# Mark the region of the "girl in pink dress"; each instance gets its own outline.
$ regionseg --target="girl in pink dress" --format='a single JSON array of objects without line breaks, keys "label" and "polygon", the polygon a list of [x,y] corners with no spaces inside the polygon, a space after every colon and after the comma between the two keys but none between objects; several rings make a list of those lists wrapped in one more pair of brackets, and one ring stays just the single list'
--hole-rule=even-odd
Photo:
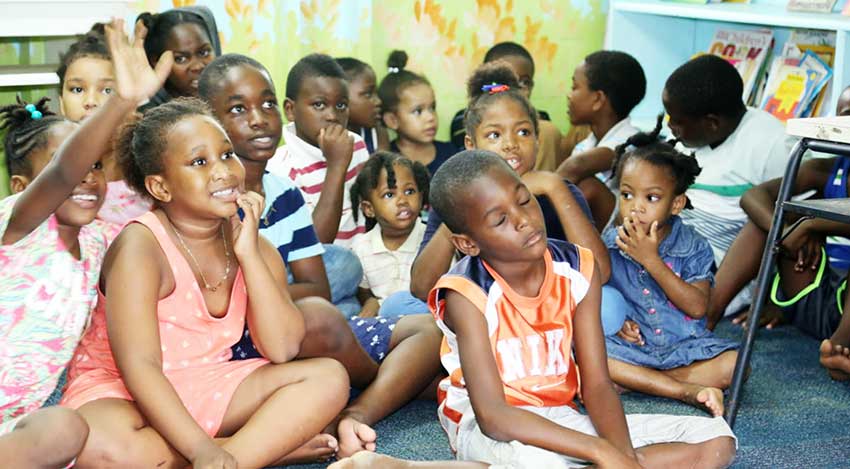
[{"label": "girl in pink dress", "polygon": [[[348,377],[341,365],[331,359],[309,359],[289,362],[299,351],[304,334],[304,319],[289,296],[284,266],[276,248],[258,234],[258,221],[264,206],[261,195],[244,191],[244,169],[223,129],[199,99],[176,99],[150,110],[139,121],[124,128],[116,151],[130,187],[153,198],[155,209],[131,222],[111,245],[105,259],[99,286],[99,307],[72,363],[63,405],[78,409],[90,427],[89,438],[76,464],[79,469],[92,466],[145,467],[248,468],[287,463],[298,456],[297,450],[327,426],[347,403]],[[231,348],[240,338],[246,319],[253,339],[264,358],[231,362]]]}]

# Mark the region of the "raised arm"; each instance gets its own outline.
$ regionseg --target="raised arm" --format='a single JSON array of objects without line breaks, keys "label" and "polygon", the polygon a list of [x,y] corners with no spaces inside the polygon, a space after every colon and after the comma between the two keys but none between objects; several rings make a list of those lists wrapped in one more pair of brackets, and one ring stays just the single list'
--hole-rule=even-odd
[{"label": "raised arm", "polygon": [[596,147],[587,151],[572,155],[563,161],[555,172],[560,176],[574,183],[577,183],[586,178],[594,176],[597,173],[606,171],[611,169],[615,156],[614,151],[606,147]]},{"label": "raised arm", "polygon": [[237,214],[230,219],[233,233],[233,249],[243,273],[248,295],[248,307],[247,320],[250,333],[259,352],[274,363],[284,363],[295,357],[299,351],[304,335],[305,329],[303,316],[293,302],[288,292],[285,268],[278,252],[267,240],[258,234],[258,223],[264,204],[261,196],[251,191],[239,196],[237,203],[244,212],[244,218],[240,221]]},{"label": "raised arm", "polygon": [[164,285],[165,272],[171,271],[154,236],[146,227],[132,223],[119,236],[110,248],[103,269],[106,297],[107,332],[114,358],[125,385],[145,419],[169,444],[191,462],[222,450],[215,443],[195,421],[186,409],[172,385],[164,375],[157,314],[157,300],[169,293],[175,283]]},{"label": "raised arm", "polygon": [[109,151],[113,134],[128,113],[133,111],[140,102],[150,97],[162,86],[171,70],[172,57],[170,52],[163,53],[155,69],[151,69],[144,52],[143,41],[146,30],[137,24],[135,39],[131,45],[123,32],[124,20],[115,20],[106,27],[106,38],[111,53],[116,75],[116,91],[99,110],[82,124],[60,147],[53,158],[43,170],[21,194],[15,204],[2,243],[10,244],[24,237],[47,219],[69,196],[103,154]]},{"label": "raised arm", "polygon": [[[447,325],[457,334],[461,365],[475,415],[482,432],[488,437],[498,441],[517,441],[558,453],[597,463],[607,463],[614,467],[638,468],[636,463],[602,439],[566,428],[529,411],[507,404],[500,375],[491,350],[486,323],[482,312],[460,294],[449,291],[446,296],[446,307],[445,318]],[[602,355],[604,361],[604,346],[600,345]],[[620,415],[625,427],[621,408]],[[598,320],[598,302],[597,298],[597,324]],[[601,324],[599,338],[601,342]],[[596,285],[598,295],[598,279]]]},{"label": "raised arm", "polygon": [[[346,176],[353,154],[353,140],[344,126],[333,124],[321,130],[318,142],[321,150],[327,161],[327,167],[325,179],[322,185],[321,195],[312,212],[313,223],[318,239],[323,243],[333,243],[337,235],[342,214],[342,208],[345,195],[344,185]],[[352,207],[353,211],[358,208]]]}]

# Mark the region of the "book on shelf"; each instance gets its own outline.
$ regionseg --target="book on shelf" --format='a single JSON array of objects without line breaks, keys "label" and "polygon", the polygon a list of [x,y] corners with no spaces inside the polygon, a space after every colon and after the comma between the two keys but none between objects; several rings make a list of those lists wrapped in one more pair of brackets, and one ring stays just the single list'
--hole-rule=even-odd
[{"label": "book on shelf", "polygon": [[833,70],[816,54],[808,50],[801,58],[785,56],[776,57],[771,65],[764,91],[764,96],[760,107],[784,122],[791,118],[797,118],[809,115],[813,112],[812,107],[815,101],[831,77]]},{"label": "book on shelf", "polygon": [[[815,53],[820,58],[831,68],[834,63],[836,40],[836,32],[832,31],[804,29],[794,29],[791,33],[787,42],[783,50],[783,55],[802,58],[803,54],[808,51]],[[819,115],[826,95],[826,86],[815,99],[815,100],[807,115],[812,116]]]},{"label": "book on shelf", "polygon": [[773,40],[773,33],[769,30],[739,30],[717,29],[709,47],[708,53],[722,57],[732,64],[739,72],[744,83],[743,100],[746,104],[751,102],[751,98],[757,89],[759,81],[763,75],[763,69],[772,48]]},{"label": "book on shelf", "polygon": [[787,4],[787,10],[790,11],[812,12],[827,13],[831,13],[832,10],[837,0],[789,0]]}]

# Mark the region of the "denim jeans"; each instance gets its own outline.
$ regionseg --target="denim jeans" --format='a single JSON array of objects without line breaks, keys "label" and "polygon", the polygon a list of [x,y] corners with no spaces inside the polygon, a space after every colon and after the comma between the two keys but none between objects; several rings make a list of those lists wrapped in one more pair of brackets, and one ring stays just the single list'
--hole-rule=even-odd
[{"label": "denim jeans", "polygon": [[405,315],[416,314],[426,314],[430,313],[427,304],[414,296],[408,291],[399,291],[387,297],[382,303],[378,313],[379,317],[390,318],[400,317]]},{"label": "denim jeans", "polygon": [[357,290],[363,275],[362,267],[356,255],[350,249],[331,244],[324,244],[323,260],[330,286],[332,302],[347,318],[356,315],[361,311],[361,306],[357,298]]},{"label": "denim jeans", "polygon": [[603,332],[605,336],[611,336],[619,332],[623,324],[627,317],[627,312],[629,308],[623,295],[616,289],[608,285],[603,285],[601,295],[601,305],[600,309]]}]

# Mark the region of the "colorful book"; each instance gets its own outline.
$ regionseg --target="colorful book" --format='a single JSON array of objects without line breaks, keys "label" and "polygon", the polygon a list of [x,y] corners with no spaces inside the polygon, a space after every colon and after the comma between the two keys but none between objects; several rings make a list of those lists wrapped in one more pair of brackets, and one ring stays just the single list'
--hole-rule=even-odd
[{"label": "colorful book", "polygon": [[810,105],[831,75],[831,70],[815,55],[810,53],[801,59],[788,57],[779,57],[773,61],[766,86],[761,108],[773,115],[784,122],[791,118],[801,117]]},{"label": "colorful book", "polygon": [[758,82],[763,74],[762,70],[773,43],[773,32],[769,30],[733,30],[719,29],[715,33],[708,50],[710,54],[721,56],[731,63],[741,75],[744,84],[743,101],[748,103],[756,90]]},{"label": "colorful book", "polygon": [[[808,76],[814,79],[812,86],[808,89],[803,101],[804,107],[800,117],[808,117],[812,116],[817,102],[832,75],[832,70],[827,63],[811,50],[807,50],[799,63],[799,65],[809,70]],[[810,73],[813,71],[817,73]]]}]

